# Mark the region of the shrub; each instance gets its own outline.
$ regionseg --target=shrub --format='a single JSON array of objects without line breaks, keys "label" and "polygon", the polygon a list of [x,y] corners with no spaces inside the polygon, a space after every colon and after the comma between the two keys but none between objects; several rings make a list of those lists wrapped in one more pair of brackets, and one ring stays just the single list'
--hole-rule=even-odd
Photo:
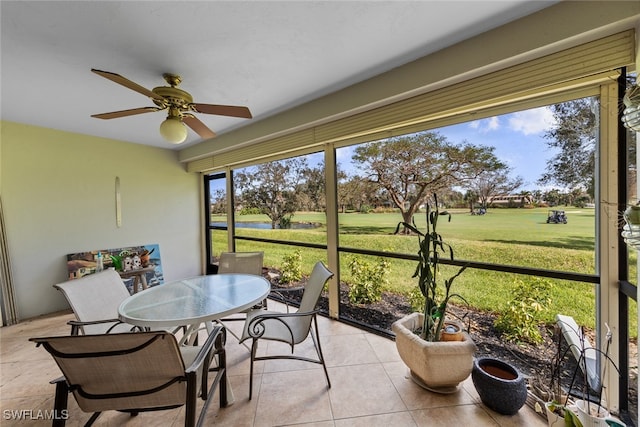
[{"label": "shrub", "polygon": [[576,198],[574,202],[574,206],[580,208],[584,208],[588,205],[587,204],[591,202],[589,196],[585,195],[584,196],[580,196]]},{"label": "shrub", "polygon": [[493,325],[503,334],[505,340],[519,342],[523,341],[535,344],[540,344],[543,340],[538,325],[541,313],[549,308],[551,301],[550,296],[551,282],[545,279],[537,277],[529,277],[526,282],[521,280],[517,279],[512,299],[509,302],[505,311],[499,315]]},{"label": "shrub", "polygon": [[386,258],[381,257],[377,258],[376,262],[370,262],[354,256],[350,259],[349,266],[353,282],[349,287],[349,299],[351,303],[358,304],[368,304],[379,301],[382,295],[382,289],[387,285],[388,281],[385,277],[389,271],[390,263]]},{"label": "shrub", "polygon": [[261,208],[253,207],[244,207],[237,213],[240,215],[255,215],[260,214],[262,213],[260,209]]},{"label": "shrub", "polygon": [[296,250],[289,254],[283,257],[282,269],[282,273],[280,281],[286,284],[300,281],[302,278],[302,256],[300,250],[296,249]]},{"label": "shrub", "polygon": [[292,220],[292,215],[283,215],[278,221],[278,227],[281,229],[289,229],[291,228]]},{"label": "shrub", "polygon": [[425,297],[421,292],[419,288],[412,288],[408,295],[408,301],[410,305],[412,312],[422,312],[424,308],[425,304]]}]

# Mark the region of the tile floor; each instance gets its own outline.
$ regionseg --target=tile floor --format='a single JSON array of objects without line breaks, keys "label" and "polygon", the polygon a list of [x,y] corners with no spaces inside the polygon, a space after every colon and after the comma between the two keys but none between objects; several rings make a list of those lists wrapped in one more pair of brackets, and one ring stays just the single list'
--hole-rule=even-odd
[{"label": "tile floor", "polygon": [[[238,426],[315,426],[319,427],[368,426],[546,426],[546,422],[525,405],[515,416],[503,416],[483,407],[469,377],[455,395],[440,395],[423,390],[407,378],[408,371],[398,355],[393,341],[326,318],[319,318],[320,335],[332,385],[328,390],[321,366],[304,362],[275,360],[256,362],[253,400],[248,400],[249,374],[249,351],[230,335],[227,343],[228,371],[236,402],[227,408],[219,408],[216,394],[208,409],[205,425]],[[0,328],[0,423],[3,427],[50,425],[50,421],[44,420],[44,411],[52,410],[54,387],[48,382],[59,376],[59,370],[47,352],[27,340],[31,337],[69,334],[67,322],[73,315],[66,312],[24,321],[16,325]],[[182,408],[168,411],[142,413],[136,417],[116,412],[106,412],[99,417],[96,426],[182,426],[184,421]],[[70,397],[68,426],[82,426],[91,415],[82,412]],[[270,343],[260,351],[275,352],[277,345]],[[238,330],[243,322],[229,322],[227,327]],[[17,419],[16,414],[23,414],[23,420]],[[311,345],[302,351],[313,350]]]}]

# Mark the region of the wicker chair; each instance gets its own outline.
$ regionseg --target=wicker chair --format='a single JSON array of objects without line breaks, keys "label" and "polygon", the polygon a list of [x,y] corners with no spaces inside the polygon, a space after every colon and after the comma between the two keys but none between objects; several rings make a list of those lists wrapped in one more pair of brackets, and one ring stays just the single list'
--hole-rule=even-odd
[{"label": "wicker chair", "polygon": [[[116,410],[137,416],[138,412],[186,407],[185,426],[200,425],[216,386],[220,385],[220,406],[227,406],[225,339],[225,329],[217,326],[211,333],[203,346],[179,346],[174,336],[167,332],[149,332],[34,338],[29,340],[43,346],[52,356],[65,376],[51,382],[56,384],[53,427],[63,426],[70,415],[67,408],[68,394],[72,393],[82,412],[94,412],[85,426],[91,426],[103,411]],[[210,361],[217,354],[217,367],[210,370],[218,372],[211,387],[207,389]],[[196,407],[198,393],[205,402],[196,423]]]}]

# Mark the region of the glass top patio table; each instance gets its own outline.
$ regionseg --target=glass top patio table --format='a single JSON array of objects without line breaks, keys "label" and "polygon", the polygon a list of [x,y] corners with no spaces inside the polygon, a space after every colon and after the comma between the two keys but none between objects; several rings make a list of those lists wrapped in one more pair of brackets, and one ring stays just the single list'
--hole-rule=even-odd
[{"label": "glass top patio table", "polygon": [[173,326],[181,326],[207,323],[250,308],[267,297],[270,290],[270,283],[261,276],[246,274],[217,274],[213,275],[199,276],[158,285],[133,295],[122,302],[118,310],[120,320],[127,323],[143,327],[159,328]]}]

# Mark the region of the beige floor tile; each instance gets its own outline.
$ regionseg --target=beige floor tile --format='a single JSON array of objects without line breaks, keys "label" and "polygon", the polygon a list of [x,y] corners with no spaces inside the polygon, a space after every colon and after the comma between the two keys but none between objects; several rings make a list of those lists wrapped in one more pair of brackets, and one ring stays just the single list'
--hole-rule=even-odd
[{"label": "beige floor tile", "polygon": [[330,421],[316,422],[300,424],[293,424],[286,426],[289,427],[334,427],[335,425],[334,421]]},{"label": "beige floor tile", "polygon": [[440,427],[461,426],[486,427],[498,427],[499,425],[484,409],[477,405],[471,404],[469,405],[462,405],[454,407],[435,408],[412,411],[412,415],[415,421],[418,426]]},{"label": "beige floor tile", "polygon": [[417,426],[412,416],[409,412],[399,412],[395,413],[360,417],[335,420],[335,427],[341,427],[408,427]]},{"label": "beige floor tile", "polygon": [[[249,375],[248,375],[230,377],[230,379],[233,389],[233,393],[235,398],[235,402],[241,402],[249,400]],[[262,378],[262,374],[254,374],[253,385],[253,396],[254,398],[259,395],[261,386]]]},{"label": "beige floor tile", "polygon": [[377,363],[373,364],[329,368],[329,374],[332,380],[332,387],[329,392],[335,419],[374,415],[392,412],[406,411],[407,409],[389,377],[382,366]]},{"label": "beige floor tile", "polygon": [[253,426],[258,400],[255,396],[259,394],[261,377],[257,375],[254,381],[254,400],[248,400],[249,379],[248,375],[229,377],[232,386],[235,399],[234,403],[224,408],[219,407],[219,391],[216,391],[208,409],[204,423],[204,425],[210,425],[234,427],[239,426]]},{"label": "beige floor tile", "polygon": [[16,426],[23,427],[29,424],[36,425],[51,425],[51,421],[32,419],[41,414],[44,416],[45,411],[50,411],[53,407],[53,394],[49,395],[33,396],[6,399],[3,397],[0,401],[0,413],[2,417],[0,423],[3,427]]},{"label": "beige floor tile", "polygon": [[23,338],[10,338],[2,340],[2,347],[0,351],[0,360],[4,363],[10,363],[15,362],[45,360],[50,359],[49,355],[44,349],[40,348],[34,351],[36,348],[36,344]]},{"label": "beige floor tile", "polygon": [[395,342],[391,339],[370,333],[365,333],[365,337],[373,349],[377,357],[380,362],[389,362],[402,361],[397,351]]},{"label": "beige floor tile", "polygon": [[363,333],[362,331],[354,327],[341,322],[339,322],[324,316],[317,316],[319,333],[321,337],[325,336],[338,335],[347,335]]},{"label": "beige floor tile", "polygon": [[490,410],[485,407],[485,409],[498,423],[502,427],[518,427],[522,426],[533,427],[546,427],[547,423],[545,419],[538,415],[532,410],[525,406],[516,414],[511,416],[501,415]]},{"label": "beige floor tile", "polygon": [[[249,375],[250,369],[250,351],[243,346],[239,344],[234,340],[232,339],[227,341],[227,343],[225,347],[227,358],[228,375],[232,376],[235,375]],[[254,373],[258,374],[262,373],[264,366],[264,362],[256,362],[254,365]],[[262,354],[265,352],[261,351],[257,354]]]},{"label": "beige floor tile", "polygon": [[[263,363],[263,373],[274,372],[279,372],[301,370],[315,370],[322,369],[322,365],[305,361],[281,359],[269,360],[255,363]],[[292,354],[290,346],[285,343],[273,341],[261,343],[263,349],[266,351],[262,354],[270,356],[277,355],[289,356]],[[301,357],[305,357],[318,360],[318,357],[315,348],[311,339],[309,339],[304,342],[295,346],[293,355]],[[326,358],[326,350],[323,345],[323,351]]]},{"label": "beige floor tile", "polygon": [[319,370],[305,370],[301,371],[295,371],[271,373],[264,373],[258,397],[258,405],[256,411],[255,426],[270,426],[329,421],[333,419],[329,397],[323,372]]},{"label": "beige floor tile", "polygon": [[410,377],[410,371],[403,362],[390,362],[383,365],[406,406],[410,410],[461,405],[476,403],[471,395],[461,385],[456,393],[449,394],[442,394],[436,393],[426,390],[415,383]]},{"label": "beige floor tile", "polygon": [[[425,391],[406,378],[408,370],[400,360],[393,341],[323,317],[318,317],[320,333],[333,387],[328,390],[321,365],[304,362],[278,361],[255,362],[254,400],[248,401],[249,377],[249,350],[230,335],[227,341],[228,375],[235,397],[235,404],[220,409],[217,390],[206,413],[205,425],[235,426],[276,426],[280,425],[314,427],[351,426],[435,426],[444,425],[513,427],[518,426],[544,426],[542,419],[526,406],[516,415],[510,417],[501,415],[487,409],[482,405],[470,378],[462,383],[461,390],[454,396],[443,396]],[[2,427],[49,426],[51,422],[42,418],[53,406],[54,386],[48,382],[61,374],[49,354],[28,341],[29,337],[67,335],[71,332],[66,322],[74,317],[68,311],[25,321],[13,326],[0,328],[0,409],[11,416],[0,420]],[[95,426],[182,426],[184,422],[184,408],[166,411],[142,413],[136,417],[113,411],[101,415]],[[81,427],[91,415],[81,412],[72,396],[69,400],[69,427]],[[277,351],[291,352],[287,346],[277,343],[262,344],[258,350],[259,354],[271,354]],[[310,339],[297,349],[300,354],[316,355]],[[232,329],[239,331],[243,322],[229,322]],[[41,419],[24,420],[28,415]]]},{"label": "beige floor tile", "polygon": [[3,381],[0,393],[3,399],[8,398],[15,398],[28,396],[53,395],[56,387],[49,382],[61,376],[60,370],[52,359],[43,361],[30,361],[6,363],[2,363],[2,371],[20,373],[6,383]]},{"label": "beige floor tile", "polygon": [[369,340],[362,334],[352,334],[350,335],[336,335],[325,337],[322,343],[327,366],[331,367],[340,366],[348,366],[352,365],[378,363],[379,361]]},{"label": "beige floor tile", "polygon": [[65,311],[22,321],[18,324],[0,328],[0,337],[3,341],[5,338],[18,337],[26,339],[37,336],[45,336],[66,335],[70,333],[70,327],[66,324],[68,320],[74,319],[73,314],[69,311]]}]

